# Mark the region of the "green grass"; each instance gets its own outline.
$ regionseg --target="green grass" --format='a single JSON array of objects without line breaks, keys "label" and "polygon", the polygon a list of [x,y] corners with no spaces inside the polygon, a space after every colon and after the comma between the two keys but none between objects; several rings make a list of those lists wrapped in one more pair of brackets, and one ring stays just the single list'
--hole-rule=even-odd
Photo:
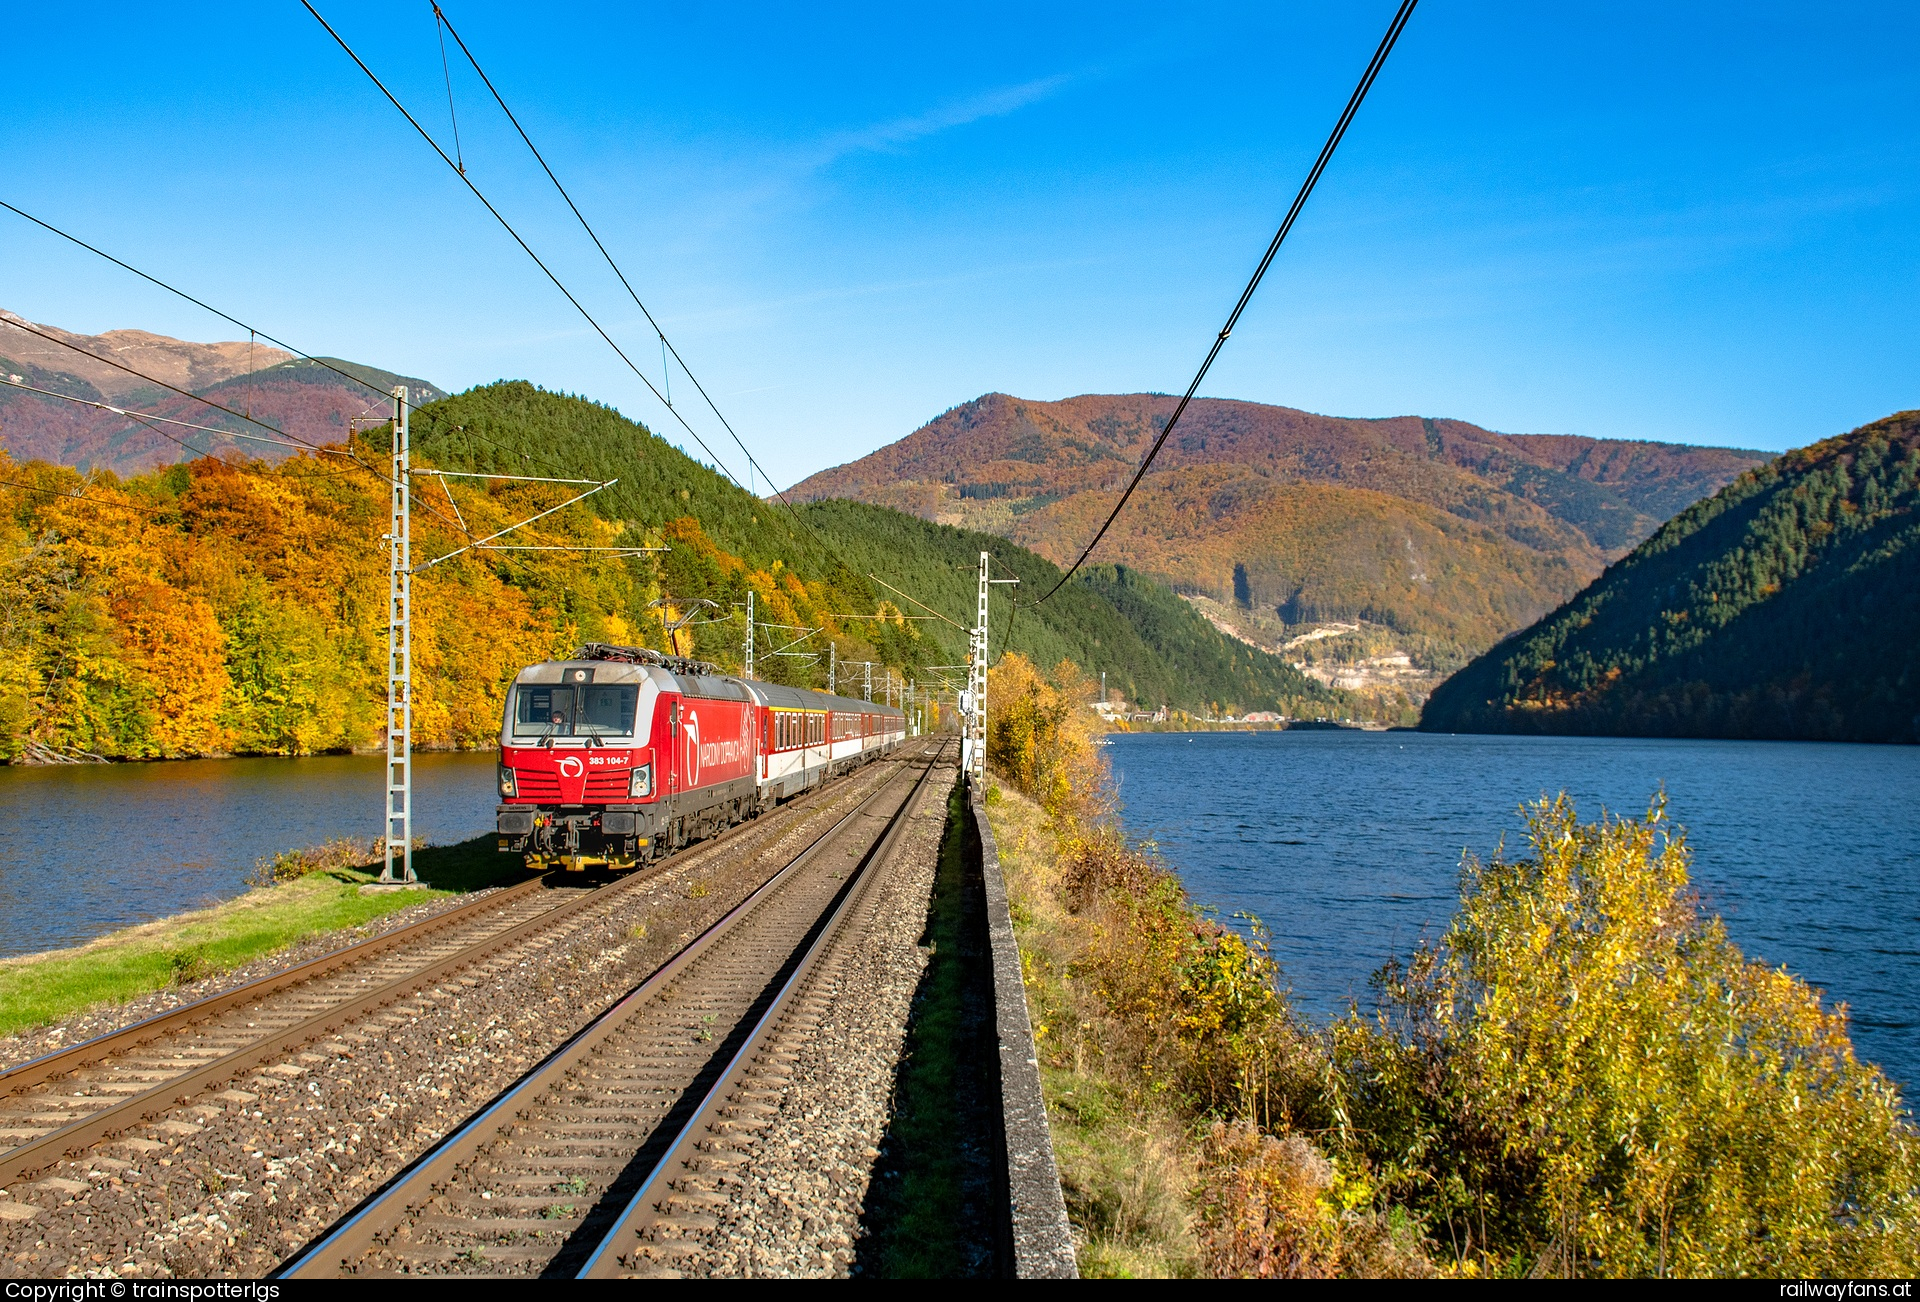
[{"label": "green grass", "polygon": [[1092,1068],[1044,1068],[1042,1072],[1043,1091],[1070,1219],[1084,1238],[1077,1255],[1083,1278],[1180,1278],[1199,1274],[1190,1224],[1191,1158],[1177,1122],[1162,1109],[1144,1103],[1135,1089]]},{"label": "green grass", "polygon": [[474,890],[523,875],[518,858],[498,854],[490,835],[453,846],[416,850],[415,865],[422,889],[364,894],[358,889],[378,875],[345,869],[319,873],[270,888],[258,888],[220,905],[128,928],[74,948],[0,961],[0,1035],[50,1023],[99,1004],[120,1003],[149,992],[227,970],[285,948],[309,936],[354,927],[426,899]]}]

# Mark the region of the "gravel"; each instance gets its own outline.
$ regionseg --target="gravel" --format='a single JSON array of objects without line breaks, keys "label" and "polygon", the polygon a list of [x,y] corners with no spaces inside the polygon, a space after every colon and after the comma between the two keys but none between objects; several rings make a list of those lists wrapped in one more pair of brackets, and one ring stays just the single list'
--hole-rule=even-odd
[{"label": "gravel", "polygon": [[[259,1276],[292,1254],[548,1053],[591,1015],[625,993],[885,779],[890,767],[875,765],[723,846],[690,849],[649,882],[607,894],[605,908],[584,910],[561,934],[545,933],[324,1042],[316,1043],[47,1172],[0,1192],[0,1277]],[[107,1030],[168,1006],[155,1005],[97,1020],[75,1019],[49,1048]],[[862,1117],[883,1116],[885,1087],[878,1085],[880,1109],[860,1090]],[[411,909],[381,918],[374,928],[404,925]],[[913,981],[907,978],[896,1023],[902,1024]],[[862,1147],[850,1139],[830,1146],[858,1157]],[[257,967],[270,971],[291,961],[285,952]],[[928,801],[934,820],[930,844],[937,844],[939,801]],[[901,923],[909,937],[919,928],[906,906]],[[174,997],[198,997],[218,987],[205,985]],[[898,1047],[898,1026],[884,1039]]]},{"label": "gravel", "polygon": [[734,1204],[717,1213],[718,1228],[681,1246],[670,1273],[693,1276],[746,1277],[847,1277],[854,1260],[855,1241],[891,1111],[891,1097],[914,995],[930,956],[922,941],[946,818],[946,796],[956,776],[951,764],[938,767],[901,838],[890,874],[870,888],[861,925],[839,945],[802,1006],[807,1011],[787,1024],[772,1055],[780,1059],[782,1080],[750,1082],[754,1101],[775,1106],[768,1121],[744,1147],[744,1163],[726,1182]]},{"label": "gravel", "polygon": [[288,947],[213,976],[160,989],[117,1004],[103,1004],[51,1024],[0,1037],[0,1071],[120,1029],[200,999],[225,992],[274,973],[499,892],[503,886],[446,897],[437,897],[385,914],[357,927],[314,934]]}]

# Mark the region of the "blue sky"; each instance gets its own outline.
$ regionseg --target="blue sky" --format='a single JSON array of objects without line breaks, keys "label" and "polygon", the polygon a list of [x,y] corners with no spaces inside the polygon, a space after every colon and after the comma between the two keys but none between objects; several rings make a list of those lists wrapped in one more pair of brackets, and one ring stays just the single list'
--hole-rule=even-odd
[{"label": "blue sky", "polygon": [[[532,7],[449,0],[448,11],[669,332],[764,465],[783,483],[867,452],[989,389],[1033,397],[1184,388],[1391,15],[1392,3],[1170,7]],[[1909,5],[1526,4],[1425,1],[1203,392],[1345,415],[1449,415],[1497,428],[1785,449],[1920,403],[1920,334],[1910,324],[1920,280],[1920,11]],[[10,11],[0,195],[304,347],[417,374],[454,388],[511,376],[602,399],[677,439],[663,412],[296,2],[258,6],[22,6]],[[453,90],[469,172],[656,380],[660,349],[468,70],[455,66]],[[0,213],[0,306],[74,330],[140,327],[205,340],[233,330]],[[447,93],[428,4],[315,3],[449,148]],[[709,416],[694,424],[739,469]]]}]

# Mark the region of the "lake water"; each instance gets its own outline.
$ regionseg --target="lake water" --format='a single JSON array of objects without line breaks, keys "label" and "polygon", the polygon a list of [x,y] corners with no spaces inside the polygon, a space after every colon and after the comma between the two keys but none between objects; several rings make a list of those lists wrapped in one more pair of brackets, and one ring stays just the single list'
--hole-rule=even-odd
[{"label": "lake water", "polygon": [[[1266,921],[1299,1005],[1323,1018],[1368,995],[1368,977],[1383,962],[1443,928],[1455,905],[1461,850],[1489,856],[1501,836],[1520,846],[1519,803],[1565,788],[1588,819],[1602,807],[1637,814],[1664,782],[1673,819],[1689,831],[1695,884],[1747,955],[1785,966],[1851,1006],[1857,1050],[1910,1088],[1920,1078],[1920,748],[1768,743],[1481,737],[1343,731],[1116,735],[1110,749],[1132,834],[1156,838],[1197,899],[1228,913],[1246,909]],[[372,837],[380,832],[381,760],[378,756],[204,761],[0,770],[0,957],[67,945],[128,925],[236,896],[257,859],[338,836]],[[444,845],[493,828],[492,753],[417,755],[415,833]]]},{"label": "lake water", "polygon": [[1601,809],[1638,815],[1663,783],[1672,820],[1687,830],[1695,887],[1747,956],[1785,967],[1850,1006],[1856,1050],[1911,1091],[1920,1081],[1920,748],[1822,744],[1289,731],[1260,733],[1118,734],[1109,748],[1132,836],[1155,839],[1199,903],[1257,914],[1272,930],[1276,952],[1299,1005],[1319,1018],[1335,1015],[1353,998],[1368,1003],[1368,978],[1383,962],[1442,930],[1456,905],[1461,851],[1490,857],[1502,836],[1514,850],[1525,848],[1518,804],[1565,789],[1586,821]]},{"label": "lake water", "polygon": [[[371,839],[382,834],[383,756],[331,756],[296,759],[199,760],[141,764],[0,768],[0,957],[70,945],[125,926],[211,904],[244,892],[246,876],[258,859],[343,835]],[[442,845],[493,830],[495,756],[491,753],[420,754],[414,757],[414,835]]]}]

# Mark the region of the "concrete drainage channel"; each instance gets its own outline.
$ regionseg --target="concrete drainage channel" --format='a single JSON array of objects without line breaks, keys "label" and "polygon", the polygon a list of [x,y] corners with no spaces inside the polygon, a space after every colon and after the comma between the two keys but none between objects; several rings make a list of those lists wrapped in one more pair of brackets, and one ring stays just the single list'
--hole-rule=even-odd
[{"label": "concrete drainage channel", "polygon": [[907,1038],[893,1081],[890,1110],[851,1273],[869,1277],[1073,1278],[1077,1275],[1074,1243],[1056,1167],[999,853],[976,793],[963,782],[950,793],[938,872],[931,888],[922,942],[930,957],[916,990]]}]

